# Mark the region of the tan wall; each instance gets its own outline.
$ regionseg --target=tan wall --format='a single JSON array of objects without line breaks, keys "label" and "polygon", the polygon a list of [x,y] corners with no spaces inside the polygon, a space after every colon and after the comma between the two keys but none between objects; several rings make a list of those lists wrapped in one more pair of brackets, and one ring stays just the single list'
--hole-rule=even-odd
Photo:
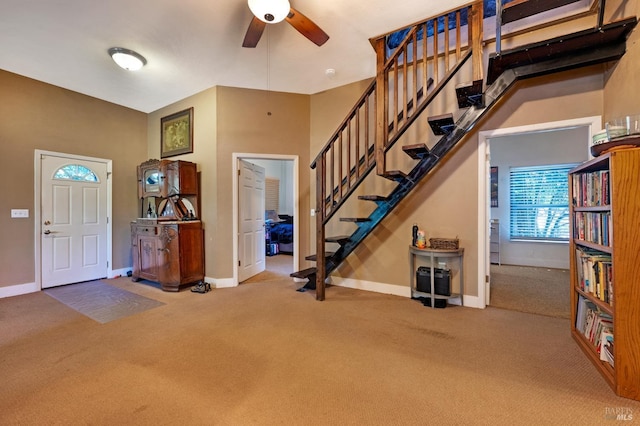
[{"label": "tan wall", "polygon": [[[365,240],[333,274],[339,277],[368,282],[408,286],[410,277],[408,250],[413,222],[426,231],[427,237],[458,237],[465,250],[465,294],[478,296],[478,193],[478,159],[477,148],[479,131],[490,130],[601,115],[603,104],[603,65],[584,69],[518,83],[517,88],[500,101],[500,105],[486,116],[453,155],[427,179],[422,182]],[[351,85],[331,91],[312,96],[312,156],[333,132],[365,88],[365,82],[361,82],[362,89]],[[404,138],[398,145],[425,142],[424,126],[417,126],[422,128]],[[360,209],[365,217],[372,208],[348,206],[346,210],[356,211]],[[426,111],[424,116],[440,114],[448,111]],[[392,162],[403,165],[402,155]],[[371,194],[385,195],[389,192],[367,192]],[[434,142],[432,137],[426,140],[430,147]],[[351,226],[347,233],[353,232],[353,225],[348,224],[341,227]],[[338,119],[327,119],[332,115],[339,115]],[[378,185],[365,183],[364,188]],[[457,117],[460,111],[451,111]]]},{"label": "tan wall", "polygon": [[[604,104],[604,121],[628,115],[640,114],[640,81],[638,77],[640,64],[640,30],[637,26],[627,41],[625,55],[617,62],[608,67],[605,77]],[[607,19],[620,19],[632,16],[640,17],[640,0],[631,0],[624,2],[620,0],[607,2]]]},{"label": "tan wall", "polygon": [[309,215],[310,161],[309,153],[310,115],[309,96],[284,93],[222,87],[218,87],[218,121],[217,148],[218,162],[216,170],[217,179],[219,183],[218,200],[219,209],[218,220],[219,239],[215,253],[216,277],[232,277],[232,264],[233,254],[231,249],[233,240],[232,229],[232,195],[231,180],[233,175],[232,153],[241,153],[297,155],[299,159],[299,192],[298,196],[300,241],[300,258],[304,258],[308,244]]},{"label": "tan wall", "polygon": [[[0,181],[2,185],[3,201],[0,210],[0,227],[2,234],[0,241],[0,287],[12,285],[31,283],[35,282],[34,255],[34,211],[40,206],[34,205],[34,149],[109,159],[113,161],[113,270],[131,266],[129,221],[136,216],[136,175],[135,166],[146,158],[146,114],[0,70],[0,91],[2,98],[0,105]],[[29,219],[10,219],[11,208],[29,209]]]},{"label": "tan wall", "polygon": [[205,231],[205,276],[215,279],[228,279],[233,277],[232,192],[232,153],[241,153],[298,155],[300,168],[299,218],[301,248],[307,246],[309,223],[308,215],[309,205],[309,96],[300,95],[224,87],[215,87],[149,114],[149,157],[159,158],[160,119],[164,116],[194,106],[194,153],[171,158],[195,162],[201,175],[202,218]]}]

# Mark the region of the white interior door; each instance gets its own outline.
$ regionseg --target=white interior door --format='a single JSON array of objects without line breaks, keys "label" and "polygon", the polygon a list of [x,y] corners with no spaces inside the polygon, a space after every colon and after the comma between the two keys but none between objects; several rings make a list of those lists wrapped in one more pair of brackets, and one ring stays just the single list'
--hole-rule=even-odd
[{"label": "white interior door", "polygon": [[265,169],[240,158],[239,163],[239,179],[238,186],[239,238],[238,245],[239,253],[238,281],[241,282],[265,270]]},{"label": "white interior door", "polygon": [[42,289],[67,284],[103,278],[107,276],[107,164],[98,162],[45,155],[41,162],[41,261]]}]

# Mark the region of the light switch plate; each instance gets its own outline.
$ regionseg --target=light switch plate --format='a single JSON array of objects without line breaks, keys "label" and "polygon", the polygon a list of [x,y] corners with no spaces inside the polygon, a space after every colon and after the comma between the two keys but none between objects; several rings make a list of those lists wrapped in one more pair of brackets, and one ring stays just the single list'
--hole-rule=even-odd
[{"label": "light switch plate", "polygon": [[29,210],[27,209],[11,209],[11,218],[28,218],[29,216]]}]

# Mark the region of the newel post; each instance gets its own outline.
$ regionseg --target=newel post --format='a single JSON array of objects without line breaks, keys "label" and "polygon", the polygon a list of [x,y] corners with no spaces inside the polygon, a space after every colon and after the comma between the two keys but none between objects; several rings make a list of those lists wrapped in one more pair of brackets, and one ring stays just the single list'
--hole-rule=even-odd
[{"label": "newel post", "polygon": [[326,257],[325,256],[325,228],[324,223],[326,215],[326,159],[327,153],[323,151],[316,167],[316,210],[315,208],[316,221],[316,300],[321,301],[325,300]]},{"label": "newel post", "polygon": [[386,172],[385,157],[385,149],[388,137],[388,129],[386,125],[387,120],[388,106],[387,98],[388,94],[388,82],[385,71],[386,53],[385,41],[387,37],[380,37],[375,42],[374,46],[376,53],[376,116],[375,151],[376,171],[378,175],[382,175]]}]

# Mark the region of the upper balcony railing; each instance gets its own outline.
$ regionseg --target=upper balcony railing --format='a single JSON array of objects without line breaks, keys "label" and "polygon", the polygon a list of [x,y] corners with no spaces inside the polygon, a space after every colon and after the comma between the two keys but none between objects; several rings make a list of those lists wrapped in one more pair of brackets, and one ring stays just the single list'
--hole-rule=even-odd
[{"label": "upper balcony railing", "polygon": [[467,59],[472,56],[473,66],[473,80],[482,80],[483,1],[472,2],[453,10],[417,23],[405,29],[382,35],[370,40],[376,51],[378,63],[376,85],[385,89],[377,92],[378,97],[376,102],[379,121],[376,136],[376,160],[378,174],[383,174],[385,170],[384,154],[397,140],[444,86]]}]

